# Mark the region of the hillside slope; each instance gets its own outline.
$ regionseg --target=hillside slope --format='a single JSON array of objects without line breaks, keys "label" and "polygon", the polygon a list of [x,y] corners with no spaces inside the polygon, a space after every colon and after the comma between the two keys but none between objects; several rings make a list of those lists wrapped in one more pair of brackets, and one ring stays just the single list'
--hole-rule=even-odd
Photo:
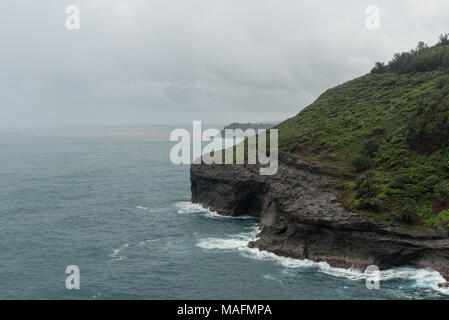
[{"label": "hillside slope", "polygon": [[389,223],[394,221],[409,225],[431,227],[448,226],[449,220],[449,113],[449,77],[448,72],[449,46],[443,42],[431,48],[421,45],[409,53],[397,54],[388,65],[378,63],[371,73],[328,90],[296,116],[278,125],[280,151],[320,163],[332,169],[341,176],[339,180],[340,200],[350,210],[375,216]]}]

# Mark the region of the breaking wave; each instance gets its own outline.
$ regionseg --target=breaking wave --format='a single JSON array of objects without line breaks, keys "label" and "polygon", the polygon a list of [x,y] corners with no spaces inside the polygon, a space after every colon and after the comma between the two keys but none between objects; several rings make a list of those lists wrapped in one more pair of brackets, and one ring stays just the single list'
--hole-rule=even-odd
[{"label": "breaking wave", "polygon": [[202,205],[191,203],[193,202],[186,201],[182,201],[184,202],[178,202],[176,203],[176,207],[178,208],[177,212],[181,214],[202,214],[205,216],[209,218],[218,219],[254,219],[254,217],[248,216],[244,216],[234,217],[224,216],[217,213],[201,206]]},{"label": "breaking wave", "polygon": [[[248,243],[257,239],[257,235],[259,231],[258,226],[254,225],[248,231],[241,233],[232,235],[228,238],[207,238],[199,240],[196,246],[204,249],[213,250],[228,250],[237,251],[243,256],[253,259],[268,261],[272,261],[286,268],[314,268],[320,272],[331,276],[353,280],[365,280],[373,275],[365,274],[362,270],[354,269],[348,269],[332,267],[327,262],[315,262],[305,259],[303,260],[278,256],[273,253],[265,251],[261,251],[256,248],[249,248]],[[410,267],[401,267],[380,271],[379,278],[380,281],[400,280],[411,281],[410,287],[419,288],[432,289],[442,294],[449,295],[449,288],[440,288],[438,284],[446,282],[440,273],[434,270]]]}]

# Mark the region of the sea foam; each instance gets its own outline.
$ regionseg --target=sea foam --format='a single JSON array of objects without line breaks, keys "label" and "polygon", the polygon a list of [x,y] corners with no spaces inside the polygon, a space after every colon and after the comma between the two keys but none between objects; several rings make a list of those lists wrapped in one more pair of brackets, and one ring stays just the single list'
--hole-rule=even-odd
[{"label": "sea foam", "polygon": [[181,214],[192,214],[197,213],[202,214],[207,217],[209,218],[218,219],[254,219],[254,217],[248,216],[241,216],[235,217],[225,216],[221,215],[216,212],[210,210],[198,204],[195,204],[189,201],[181,201],[183,202],[178,202],[176,203],[176,207],[178,208],[177,212]]},{"label": "sea foam", "polygon": [[[257,235],[259,231],[257,224],[245,232],[237,234],[231,235],[227,238],[207,238],[199,240],[197,247],[210,250],[228,250],[237,251],[243,256],[253,259],[268,261],[272,261],[286,268],[314,268],[320,272],[332,276],[356,281],[367,279],[371,275],[365,274],[362,270],[354,269],[348,269],[332,267],[327,262],[315,262],[305,259],[304,260],[278,256],[270,252],[248,247],[248,243],[257,239]],[[380,281],[403,280],[412,282],[411,287],[419,288],[432,289],[445,295],[449,295],[449,289],[445,288],[440,288],[437,284],[446,282],[440,273],[434,270],[410,267],[401,267],[381,271],[379,277]]]}]

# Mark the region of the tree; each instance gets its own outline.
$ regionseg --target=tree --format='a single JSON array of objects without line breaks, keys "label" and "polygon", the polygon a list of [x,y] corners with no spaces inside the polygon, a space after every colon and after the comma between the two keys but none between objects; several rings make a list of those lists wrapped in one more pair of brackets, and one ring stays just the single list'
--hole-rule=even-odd
[{"label": "tree", "polygon": [[395,72],[402,73],[406,72],[406,68],[410,59],[411,55],[411,54],[407,52],[402,52],[404,53],[398,53],[394,54],[392,61],[390,61],[389,66],[391,70],[391,71]]},{"label": "tree", "polygon": [[447,45],[449,44],[449,34],[442,34],[439,36],[439,40],[438,45],[442,46]]},{"label": "tree", "polygon": [[420,41],[417,46],[416,51],[417,52],[422,52],[428,49],[429,49],[429,47],[425,42],[421,41]]},{"label": "tree", "polygon": [[356,196],[354,196],[358,199],[362,198],[362,197],[371,195],[374,190],[375,179],[375,175],[374,172],[370,171],[364,175],[358,178],[355,182]]},{"label": "tree", "polygon": [[381,74],[386,72],[387,70],[385,63],[380,62],[376,62],[375,65],[371,71],[371,73],[376,74]]}]

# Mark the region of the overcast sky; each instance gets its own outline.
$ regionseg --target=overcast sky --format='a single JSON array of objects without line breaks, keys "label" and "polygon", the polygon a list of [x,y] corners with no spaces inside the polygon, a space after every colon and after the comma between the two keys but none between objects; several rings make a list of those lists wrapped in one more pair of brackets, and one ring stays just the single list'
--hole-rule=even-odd
[{"label": "overcast sky", "polygon": [[[375,61],[388,61],[395,52],[412,49],[420,39],[433,45],[441,33],[449,31],[449,0],[330,1],[270,0],[56,0],[2,0],[0,7],[0,126],[61,125],[129,125],[188,123],[194,120],[216,123],[252,121],[281,120],[295,115],[328,88],[369,72]],[[65,8],[71,4],[78,5],[81,11],[80,30],[67,30]],[[380,9],[380,30],[368,30],[365,25],[367,5],[377,5]]]}]

